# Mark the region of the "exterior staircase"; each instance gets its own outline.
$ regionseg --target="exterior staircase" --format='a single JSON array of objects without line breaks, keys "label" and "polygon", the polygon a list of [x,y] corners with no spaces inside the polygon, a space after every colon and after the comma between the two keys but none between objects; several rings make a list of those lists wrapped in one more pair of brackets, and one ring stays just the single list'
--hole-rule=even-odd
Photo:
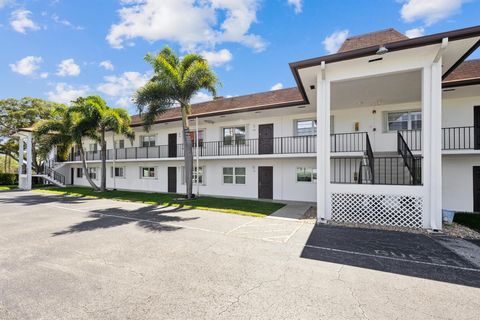
[{"label": "exterior staircase", "polygon": [[54,162],[46,162],[44,168],[40,170],[41,171],[36,174],[32,175],[32,177],[36,177],[41,178],[46,182],[50,183],[62,188],[66,187],[66,180],[64,175],[60,174],[57,170],[65,164]]},{"label": "exterior staircase", "polygon": [[379,152],[374,154],[374,172],[375,182],[379,184],[398,185],[413,185],[413,181],[412,176],[401,155],[396,152]]}]

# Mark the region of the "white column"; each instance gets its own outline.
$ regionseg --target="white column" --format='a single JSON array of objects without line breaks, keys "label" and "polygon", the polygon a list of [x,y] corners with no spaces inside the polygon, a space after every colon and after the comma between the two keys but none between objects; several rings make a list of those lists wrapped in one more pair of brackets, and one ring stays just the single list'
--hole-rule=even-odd
[{"label": "white column", "polygon": [[317,82],[316,86],[317,90],[317,221],[323,223],[331,218],[329,189],[330,181],[330,114],[329,91],[329,84],[325,76],[325,66],[322,62],[322,71],[317,74]]},{"label": "white column", "polygon": [[422,107],[423,145],[423,165],[422,169],[424,194],[424,206],[423,227],[429,229],[438,230],[442,230],[442,166],[441,143],[441,130],[442,96],[441,81],[442,73],[441,69],[442,59],[423,69]]},{"label": "white column", "polygon": [[23,170],[24,151],[24,142],[23,137],[20,136],[19,139],[19,144],[18,163],[18,186],[21,190],[24,187],[22,181],[23,181],[22,177],[23,173],[22,168]]},{"label": "white column", "polygon": [[27,190],[31,190],[32,186],[32,135],[29,133],[26,140],[27,144],[27,159],[26,170],[27,178],[25,188]]}]

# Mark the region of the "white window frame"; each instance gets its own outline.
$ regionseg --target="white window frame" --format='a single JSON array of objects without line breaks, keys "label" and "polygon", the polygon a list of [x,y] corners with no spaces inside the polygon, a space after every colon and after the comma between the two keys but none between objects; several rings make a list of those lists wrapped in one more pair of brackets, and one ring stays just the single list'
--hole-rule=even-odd
[{"label": "white window frame", "polygon": [[[115,170],[120,169],[122,169],[122,175],[120,176],[115,175],[115,178],[119,178],[124,179],[126,178],[125,171],[126,173],[126,167],[119,166],[117,167],[116,165]],[[110,175],[112,179],[114,176],[114,168],[112,165],[110,168]]]},{"label": "white window frame", "polygon": [[[156,145],[156,135],[142,135],[140,141],[140,147],[155,147]],[[149,142],[148,140],[149,144],[146,146],[144,145],[145,139],[145,138],[148,138]],[[153,139],[153,145],[154,146],[150,145],[152,141],[152,137]]]},{"label": "white window frame", "polygon": [[[246,167],[222,167],[222,184],[227,185],[246,185],[247,179],[246,180],[247,172]],[[237,177],[244,177],[244,183],[237,183]],[[237,169],[244,169],[246,173],[242,174],[237,174]],[[225,182],[225,177],[232,177],[232,183]],[[232,169],[232,174],[225,174],[224,169]]]},{"label": "white window frame", "polygon": [[[316,183],[317,181],[317,169],[312,167],[296,167],[295,172],[295,181],[298,183]],[[298,176],[299,170],[307,171],[307,170],[311,171],[310,174],[310,181],[300,180],[298,180]]]},{"label": "white window frame", "polygon": [[92,152],[97,153],[98,151],[98,144],[96,143],[90,143],[89,146],[89,151]]},{"label": "white window frame", "polygon": [[[145,179],[149,180],[153,179],[157,179],[158,173],[158,167],[148,166],[141,166],[140,168],[139,166],[140,173],[139,171],[140,179]],[[152,176],[143,176],[144,169],[148,169],[150,172],[150,169],[153,169],[154,175]]]},{"label": "white window frame", "polygon": [[298,125],[299,122],[306,122],[308,121],[312,123],[312,124],[316,124],[317,122],[318,121],[314,118],[307,118],[305,119],[296,119],[294,122],[294,128],[295,136],[312,136],[317,134],[317,126],[315,125],[310,129],[314,131],[310,134],[299,134]]},{"label": "white window frame", "polygon": [[[412,130],[412,123],[411,114],[416,113],[420,113],[421,117],[420,122],[421,120],[421,128],[423,128],[423,123],[422,110],[420,109],[411,109],[407,110],[398,110],[386,111],[385,114],[384,118],[385,132],[393,133],[394,132],[406,130]],[[407,113],[408,115],[407,125],[407,129],[403,129],[393,130],[395,129],[390,130],[389,123],[390,123],[389,119],[389,115],[396,113]],[[418,130],[422,130],[420,129],[415,129]]]},{"label": "white window frame", "polygon": [[[221,137],[222,145],[225,146],[232,146],[237,145],[235,130],[239,128],[243,128],[244,130],[244,138],[242,143],[238,143],[241,145],[245,145],[247,142],[247,125],[232,125],[234,126],[229,126],[221,127]],[[232,136],[231,143],[227,144],[225,144],[225,137],[224,135],[225,129],[229,129],[233,130],[233,134]]]},{"label": "white window frame", "polygon": [[[123,139],[118,139],[120,140],[115,140],[114,143],[114,148],[117,149],[124,149],[125,147],[125,140]],[[120,147],[120,145],[123,145],[123,147]]]},{"label": "white window frame", "polygon": [[[98,174],[97,176],[98,170],[97,170],[98,168],[96,167],[91,167],[87,168],[88,170],[88,174],[90,178],[90,179],[94,180],[98,180]],[[93,173],[94,177],[92,177],[92,175]]]},{"label": "white window frame", "polygon": [[[206,166],[204,166],[200,165],[199,168],[201,168],[202,173],[200,176],[202,177],[202,181],[200,184],[200,185],[205,186],[206,184]],[[182,184],[184,185],[186,184],[185,167],[183,166],[181,167],[182,177]],[[192,179],[193,185],[196,185],[196,166],[193,166],[193,174]]]}]

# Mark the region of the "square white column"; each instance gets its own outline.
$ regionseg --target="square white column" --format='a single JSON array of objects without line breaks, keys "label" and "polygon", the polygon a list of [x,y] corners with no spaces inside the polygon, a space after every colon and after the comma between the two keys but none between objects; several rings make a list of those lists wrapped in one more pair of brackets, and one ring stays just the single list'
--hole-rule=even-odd
[{"label": "square white column", "polygon": [[27,145],[27,153],[26,157],[27,159],[26,170],[27,178],[25,188],[27,190],[31,190],[32,186],[32,158],[33,154],[32,149],[32,135],[28,133],[26,141]]},{"label": "square white column", "polygon": [[324,70],[317,74],[317,82],[316,86],[317,90],[317,222],[325,222],[331,218],[331,207],[329,191],[330,181],[330,89],[330,85],[325,76],[325,70]]},{"label": "square white column", "polygon": [[23,173],[22,168],[23,170],[24,151],[24,142],[23,137],[20,137],[19,139],[19,143],[18,162],[18,187],[21,189],[23,189],[22,177]]},{"label": "square white column", "polygon": [[422,115],[423,119],[422,123],[423,139],[423,164],[422,168],[424,195],[424,208],[423,227],[429,229],[438,230],[442,230],[442,164],[441,141],[442,90],[442,68],[441,70],[442,59],[423,69],[422,106]]}]

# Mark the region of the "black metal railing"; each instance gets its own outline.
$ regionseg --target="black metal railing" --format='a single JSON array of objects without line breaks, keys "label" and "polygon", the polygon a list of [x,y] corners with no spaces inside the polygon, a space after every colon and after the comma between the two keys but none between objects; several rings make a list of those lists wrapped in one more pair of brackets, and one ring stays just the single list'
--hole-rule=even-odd
[{"label": "black metal railing", "polygon": [[[374,166],[374,170],[370,176],[370,166],[365,162],[366,158],[342,157],[331,157],[331,168],[330,179],[331,183],[340,184],[364,184],[387,185],[415,185],[414,181],[410,172],[405,166],[403,158],[399,156],[376,156],[373,160]],[[422,161],[421,157],[416,157],[415,165],[417,174],[421,177]],[[374,174],[375,179],[371,178]]]},{"label": "black metal railing", "polygon": [[[244,139],[236,141],[228,140],[223,141],[201,142],[198,149],[200,157],[219,156],[253,155],[266,154],[285,154],[316,153],[316,135],[300,136],[253,139]],[[113,160],[163,158],[184,157],[184,148],[182,143],[175,146],[162,145],[147,147],[135,147],[120,149],[109,149],[106,154],[107,160]],[[86,151],[85,156],[87,161],[97,160],[101,160],[101,151]],[[68,158],[68,161],[81,161],[80,154],[71,153]],[[196,148],[193,147],[193,152],[195,156]]]},{"label": "black metal railing", "polygon": [[417,163],[418,159],[412,153],[408,145],[404,139],[400,131],[397,134],[397,151],[401,156],[403,160],[405,165],[410,173],[412,177],[412,183],[416,185],[417,184],[421,184],[421,174],[419,177],[418,171],[418,167],[419,167]]},{"label": "black metal railing", "polygon": [[400,133],[410,149],[410,150],[414,151],[418,151],[422,150],[422,131],[420,130],[400,130],[396,133]]},{"label": "black metal railing", "polygon": [[373,150],[371,146],[371,143],[368,134],[366,136],[366,154],[368,162],[368,165],[370,169],[370,180],[372,184],[375,184],[375,173],[374,169],[375,167]]},{"label": "black metal railing", "polygon": [[65,180],[66,182],[65,176],[56,171],[51,168],[47,166],[42,166],[39,171],[39,175],[40,174],[48,176],[56,181],[61,183],[61,184],[65,185]]},{"label": "black metal railing", "polygon": [[467,126],[465,127],[454,127],[442,128],[442,150],[456,150],[475,149],[475,127],[471,126]]},{"label": "black metal railing", "polygon": [[366,151],[367,143],[367,132],[354,132],[352,133],[338,133],[330,135],[330,143],[331,149],[330,147],[331,152],[362,152]]}]

